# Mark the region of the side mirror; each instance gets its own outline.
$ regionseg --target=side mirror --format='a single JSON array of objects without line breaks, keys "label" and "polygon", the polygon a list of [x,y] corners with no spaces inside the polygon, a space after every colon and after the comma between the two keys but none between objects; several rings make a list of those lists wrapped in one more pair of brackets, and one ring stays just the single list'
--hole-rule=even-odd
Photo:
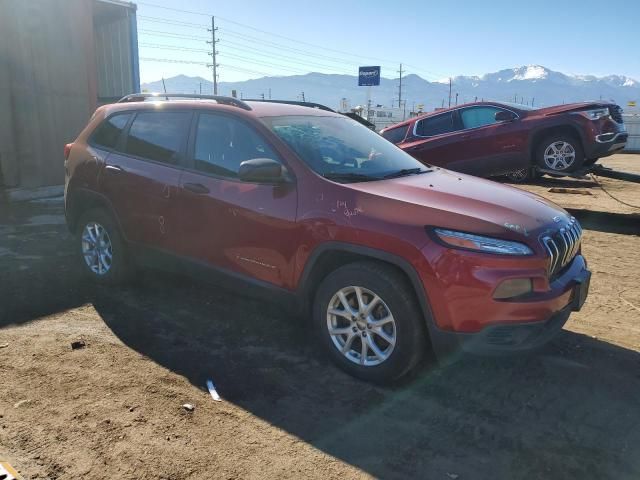
[{"label": "side mirror", "polygon": [[242,181],[258,183],[285,183],[290,181],[285,168],[281,163],[275,160],[267,158],[257,158],[241,162],[238,173],[238,176]]},{"label": "side mirror", "polygon": [[514,120],[518,117],[512,112],[504,110],[501,110],[495,113],[495,120],[498,122],[509,122]]}]

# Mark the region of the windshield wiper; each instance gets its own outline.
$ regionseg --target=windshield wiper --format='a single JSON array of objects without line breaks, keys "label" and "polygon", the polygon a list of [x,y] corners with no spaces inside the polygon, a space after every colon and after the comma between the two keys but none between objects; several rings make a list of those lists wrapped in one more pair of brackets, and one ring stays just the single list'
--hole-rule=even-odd
[{"label": "windshield wiper", "polygon": [[382,178],[387,179],[400,177],[417,174],[427,173],[432,171],[431,169],[413,168],[406,168],[408,169],[403,169],[396,171],[383,176]]},{"label": "windshield wiper", "polygon": [[364,174],[351,172],[327,172],[322,174],[323,177],[332,180],[338,181],[353,182],[372,181],[376,180],[380,180],[380,177],[372,176]]}]

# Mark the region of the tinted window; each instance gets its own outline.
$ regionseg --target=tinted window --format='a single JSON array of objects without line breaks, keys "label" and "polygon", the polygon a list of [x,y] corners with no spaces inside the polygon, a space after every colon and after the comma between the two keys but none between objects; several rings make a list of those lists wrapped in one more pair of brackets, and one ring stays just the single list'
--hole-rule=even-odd
[{"label": "tinted window", "polygon": [[165,163],[178,164],[179,154],[187,133],[191,112],[151,112],[149,113],[139,113],[134,120],[130,128],[126,143],[126,153]]},{"label": "tinted window", "polygon": [[451,112],[432,117],[426,118],[418,122],[416,133],[421,136],[433,136],[451,132],[455,130],[453,116]]},{"label": "tinted window", "polygon": [[461,110],[460,114],[463,126],[465,129],[478,127],[497,123],[495,119],[495,114],[502,110],[495,107],[474,107]]},{"label": "tinted window", "polygon": [[391,142],[395,144],[402,142],[405,138],[408,126],[402,126],[404,127],[395,128],[382,132],[382,136]]},{"label": "tinted window", "polygon": [[92,142],[97,145],[110,149],[115,147],[122,132],[130,117],[130,114],[121,114],[112,116],[104,121],[96,130],[92,138]]},{"label": "tinted window", "polygon": [[249,126],[243,122],[228,116],[209,114],[201,114],[198,121],[195,145],[195,168],[200,171],[224,176],[237,177],[240,163],[246,160],[261,158],[267,158],[278,160],[277,156],[262,137]]}]

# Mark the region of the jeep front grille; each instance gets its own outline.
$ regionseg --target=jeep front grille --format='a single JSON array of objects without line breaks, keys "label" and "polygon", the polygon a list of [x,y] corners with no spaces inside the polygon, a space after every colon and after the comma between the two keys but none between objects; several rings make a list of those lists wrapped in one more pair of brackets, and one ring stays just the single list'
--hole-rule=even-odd
[{"label": "jeep front grille", "polygon": [[572,216],[568,224],[553,233],[542,238],[542,243],[550,256],[549,271],[549,275],[552,279],[559,274],[574,258],[580,249],[582,229],[578,221]]}]

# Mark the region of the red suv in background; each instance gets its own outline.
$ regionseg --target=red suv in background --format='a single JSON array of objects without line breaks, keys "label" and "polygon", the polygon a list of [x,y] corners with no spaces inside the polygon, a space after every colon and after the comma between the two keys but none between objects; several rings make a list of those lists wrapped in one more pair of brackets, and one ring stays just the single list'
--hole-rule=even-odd
[{"label": "red suv in background", "polygon": [[587,295],[590,275],[581,252],[581,229],[577,221],[560,208],[536,196],[511,187],[438,168],[429,169],[375,133],[340,114],[299,106],[243,101],[222,96],[190,100],[164,95],[130,95],[119,103],[100,107],[76,141],[66,147],[65,213],[70,230],[77,234],[77,251],[85,273],[104,285],[124,279],[135,265],[152,265],[197,274],[297,306],[307,317],[329,356],[341,367],[355,376],[375,381],[395,380],[413,369],[429,349],[441,357],[461,348],[473,352],[510,352],[539,346],[560,330],[571,312],[580,309]]},{"label": "red suv in background", "polygon": [[524,181],[539,173],[564,174],[576,171],[624,148],[627,138],[620,107],[609,103],[578,103],[535,109],[523,105],[491,102],[478,102],[438,111],[412,119],[382,130],[383,136],[423,163],[441,166],[458,171],[484,177],[507,174],[514,181]]}]

